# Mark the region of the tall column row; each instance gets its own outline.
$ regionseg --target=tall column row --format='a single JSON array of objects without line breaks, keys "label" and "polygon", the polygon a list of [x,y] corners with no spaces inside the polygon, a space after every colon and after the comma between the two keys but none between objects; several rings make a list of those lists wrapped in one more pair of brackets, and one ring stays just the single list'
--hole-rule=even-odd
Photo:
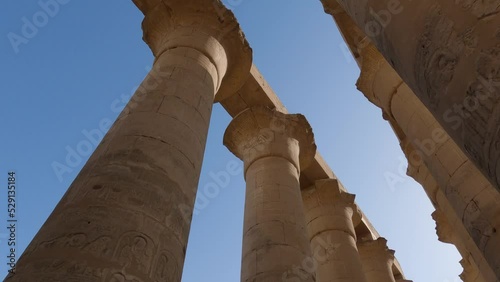
[{"label": "tall column row", "polygon": [[224,144],[233,153],[244,162],[244,175],[246,182],[246,193],[243,234],[241,282],[285,281],[350,282],[381,282],[394,281],[392,270],[394,261],[393,252],[380,246],[387,242],[381,238],[375,241],[357,242],[355,228],[361,221],[361,213],[354,202],[354,195],[342,191],[336,179],[318,180],[313,186],[301,191],[300,184],[300,173],[313,160],[316,150],[312,130],[303,115],[286,114],[264,107],[252,107],[237,115],[229,125],[224,136]]},{"label": "tall column row", "polygon": [[477,166],[496,188],[500,191],[500,116],[500,72],[498,67],[500,60],[500,1],[469,1],[465,0],[451,1],[424,0],[420,1],[396,1],[368,0],[361,1],[337,0],[356,24],[372,41],[380,52],[445,130],[458,146]]},{"label": "tall column row", "polygon": [[6,281],[152,281],[181,281],[182,272],[193,208],[215,94],[230,95],[243,84],[251,66],[251,51],[234,18],[224,7],[207,0],[157,1],[134,1],[145,14],[143,25],[145,39],[155,55],[154,66],[133,97],[20,259],[15,274],[8,276]]},{"label": "tall column row", "polygon": [[[497,215],[500,211],[500,194],[481,173],[444,130],[433,115],[417,97],[405,82],[394,69],[394,61],[387,61],[370,41],[374,37],[369,35],[370,28],[379,23],[383,19],[389,26],[392,16],[391,11],[399,13],[408,5],[393,3],[387,3],[386,9],[379,12],[372,7],[369,14],[357,15],[357,17],[383,15],[379,20],[358,28],[354,19],[350,17],[352,10],[346,12],[343,8],[345,2],[339,1],[342,6],[333,0],[322,0],[326,10],[333,15],[341,31],[350,33],[344,37],[361,69],[361,74],[357,84],[359,90],[373,103],[382,109],[384,116],[391,124],[397,136],[402,142],[402,146],[408,159],[410,168],[420,167],[417,171],[409,170],[423,186],[433,203],[443,209],[447,217],[457,224],[461,240],[466,243],[468,252],[472,253],[483,274],[493,280],[498,279],[500,269],[495,252],[500,251],[500,236],[497,231],[500,223]],[[418,180],[418,175],[427,170],[432,176]],[[377,36],[383,36],[386,29],[379,29]],[[378,1],[366,1],[364,8],[369,7],[368,2],[374,3]],[[353,2],[345,5],[361,7]],[[434,180],[436,185],[428,184]]]},{"label": "tall column row", "polygon": [[[496,216],[500,211],[500,194],[480,172],[451,139],[429,112],[387,62],[371,44],[360,51],[361,55],[361,74],[357,84],[359,90],[369,98],[375,104],[383,109],[387,119],[391,120],[393,127],[402,132],[406,141],[410,143],[415,150],[406,153],[410,164],[423,163],[427,166],[452,209],[448,212],[455,213],[456,217],[461,219],[459,224],[463,225],[481,253],[477,261],[484,260],[496,277],[500,277],[500,266],[496,253],[490,251],[491,249],[498,250],[500,241],[500,233],[496,232],[500,225],[500,219]],[[491,272],[486,268],[484,272]]]}]

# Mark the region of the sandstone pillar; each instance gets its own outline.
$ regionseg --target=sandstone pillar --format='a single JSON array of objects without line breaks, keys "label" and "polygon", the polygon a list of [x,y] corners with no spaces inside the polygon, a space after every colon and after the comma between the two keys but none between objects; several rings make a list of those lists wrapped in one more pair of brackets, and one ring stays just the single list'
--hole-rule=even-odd
[{"label": "sandstone pillar", "polygon": [[308,231],[314,258],[317,264],[317,282],[365,282],[367,281],[364,275],[361,261],[356,244],[356,235],[354,227],[361,221],[361,214],[354,202],[354,195],[341,191],[337,180],[333,179],[316,181],[316,185],[302,192],[305,207]]},{"label": "sandstone pillar", "polygon": [[146,15],[143,24],[144,38],[155,55],[154,67],[59,203],[20,259],[16,274],[9,276],[6,281],[143,281],[181,281],[182,272],[191,218],[207,135],[214,95],[229,95],[243,84],[251,66],[251,52],[233,16],[215,1],[174,0],[166,1],[134,1]]},{"label": "sandstone pillar", "polygon": [[387,244],[387,240],[383,238],[378,238],[377,240],[358,242],[358,248],[367,282],[395,282],[394,276],[392,271],[392,267],[395,259],[393,250],[388,249]]},{"label": "sandstone pillar", "polygon": [[435,117],[460,148],[465,152],[496,187],[500,191],[500,123],[497,122],[500,117],[500,72],[498,67],[500,60],[500,1],[472,1],[468,0],[446,1],[425,0],[421,1],[411,1],[407,0],[395,1],[367,0],[360,1],[338,0],[357,25],[374,43],[378,49]]},{"label": "sandstone pillar", "polygon": [[[496,281],[495,267],[498,263],[496,256],[490,249],[484,247],[489,244],[492,249],[499,250],[495,245],[499,238],[497,232],[483,233],[477,231],[481,229],[487,231],[498,224],[498,218],[495,214],[499,207],[490,203],[500,202],[497,192],[492,187],[479,189],[479,181],[473,182],[478,176],[480,180],[482,176],[479,172],[468,172],[461,176],[459,170],[452,177],[460,181],[446,180],[449,176],[434,169],[433,174],[422,160],[430,160],[414,148],[405,137],[402,142],[402,147],[408,159],[408,174],[421,184],[435,207],[441,211],[443,222],[449,222],[448,226],[454,226],[451,232],[454,238],[453,243],[461,254],[463,258],[477,266],[478,270],[486,280]],[[474,208],[470,211],[466,210],[461,211],[458,207],[465,205],[461,199],[469,195],[477,195],[470,203],[469,210],[473,207],[479,207],[479,209]],[[470,162],[466,162],[461,166],[467,166]],[[457,149],[450,152],[461,152]],[[433,175],[439,177],[437,181]],[[446,185],[444,190],[441,185]],[[435,160],[431,162],[436,164]],[[489,183],[485,181],[481,183]]]},{"label": "sandstone pillar", "polygon": [[[498,263],[492,250],[498,251],[500,238],[498,232],[498,217],[500,202],[500,194],[465,155],[439,124],[429,111],[415,95],[407,85],[364,34],[346,14],[343,8],[334,0],[322,0],[326,11],[332,14],[341,32],[346,33],[344,37],[361,69],[361,75],[357,83],[358,89],[373,103],[381,108],[385,119],[389,121],[397,136],[408,159],[409,167],[408,173],[422,184],[433,204],[440,207],[456,228],[457,235],[477,262],[482,274],[492,280],[497,279],[494,270],[498,272]],[[386,3],[393,9],[397,2]]]},{"label": "sandstone pillar", "polygon": [[460,237],[460,232],[457,232],[456,227],[451,224],[441,209],[436,209],[432,216],[436,223],[436,233],[438,237],[439,241],[455,245],[457,249],[463,258],[460,262],[463,268],[463,272],[460,276],[464,282],[484,282],[489,281],[484,278],[481,272],[476,261],[474,260],[473,256],[470,251],[468,251]]},{"label": "sandstone pillar", "polygon": [[382,108],[384,115],[391,123],[400,140],[411,144],[412,150],[405,152],[410,165],[417,166],[424,164],[428,169],[437,183],[440,190],[440,194],[451,208],[446,210],[453,217],[460,220],[457,224],[462,224],[469,234],[465,237],[472,239],[480,253],[475,252],[478,261],[486,260],[488,264],[482,264],[485,272],[496,272],[495,276],[500,277],[500,263],[492,249],[498,251],[500,247],[500,233],[496,232],[500,224],[500,220],[497,215],[500,211],[500,194],[459,148],[457,144],[446,133],[432,115],[388,63],[372,45],[367,45],[361,51],[361,75],[357,84],[359,90],[363,92],[370,101]]},{"label": "sandstone pillar", "polygon": [[[421,163],[413,163],[409,162],[408,175],[412,177],[421,184],[431,200],[436,209],[432,216],[436,222],[438,239],[443,242],[454,244],[457,249],[463,258],[460,262],[464,269],[464,271],[461,276],[463,281],[473,281],[482,282],[489,281],[483,277],[488,277],[489,280],[496,280],[495,275],[485,258],[483,252],[475,242],[469,232],[462,223],[462,219],[458,217],[448,199],[438,185],[426,166]],[[402,149],[408,154],[414,151],[411,144],[405,144]],[[474,279],[469,279],[464,277],[471,277],[474,276]]]},{"label": "sandstone pillar", "polygon": [[238,157],[244,161],[244,173],[247,185],[244,221],[242,263],[241,282],[276,281],[314,281],[314,271],[308,269],[308,262],[311,258],[310,246],[307,237],[306,224],[300,190],[299,173],[313,160],[316,149],[311,128],[305,118],[301,115],[285,114],[262,107],[248,109],[236,116],[227,129],[224,138],[224,145]]}]

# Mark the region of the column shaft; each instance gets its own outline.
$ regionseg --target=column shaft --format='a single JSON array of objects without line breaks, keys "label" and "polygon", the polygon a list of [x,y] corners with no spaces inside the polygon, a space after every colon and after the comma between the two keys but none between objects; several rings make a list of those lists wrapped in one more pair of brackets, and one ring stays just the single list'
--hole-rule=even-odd
[{"label": "column shaft", "polygon": [[249,108],[236,116],[227,129],[224,138],[224,143],[230,151],[244,161],[246,184],[247,182],[244,221],[241,282],[305,281],[315,281],[310,248],[306,228],[306,223],[300,189],[299,172],[313,160],[316,150],[311,128],[303,116],[283,114],[264,107]]},{"label": "column shaft", "polygon": [[340,191],[337,180],[332,179],[317,181],[315,186],[303,192],[303,197],[305,205],[309,236],[314,257],[317,262],[317,271],[316,276],[318,282],[365,282],[367,281],[364,275],[362,265],[356,244],[356,236],[354,226],[353,218],[356,218],[356,222],[360,223],[360,216],[359,212],[354,204],[354,195],[349,194]]},{"label": "column shaft", "polygon": [[268,157],[255,161],[248,169],[246,175],[247,180],[242,259],[242,281],[280,281],[284,277],[296,276],[304,277],[306,281],[313,281],[312,276],[304,267],[311,255],[306,234],[305,220],[300,192],[299,175],[295,166],[285,159],[278,157]]},{"label": "column shaft", "polygon": [[143,23],[144,37],[156,58],[153,68],[104,138],[20,259],[15,274],[7,277],[6,281],[140,281],[144,282],[163,281],[180,282],[181,278],[192,214],[215,94],[231,95],[243,84],[251,66],[251,51],[232,14],[218,3],[207,0],[189,0],[164,2],[145,0],[133,1],[146,15]]},{"label": "column shaft", "polygon": [[[121,279],[125,277],[146,281],[166,280],[180,282],[189,231],[191,216],[189,208],[193,206],[202,162],[215,90],[213,72],[214,68],[209,59],[196,50],[185,48],[168,50],[157,60],[153,69],[101,143],[49,218],[38,233],[19,262],[16,274],[7,281],[87,281]],[[175,60],[184,60],[184,67],[177,66]]]},{"label": "column shaft", "polygon": [[393,275],[392,267],[394,263],[394,251],[387,248],[387,241],[381,237],[376,240],[370,241],[358,242],[358,248],[363,266],[363,269],[368,282],[395,282],[394,273]]}]

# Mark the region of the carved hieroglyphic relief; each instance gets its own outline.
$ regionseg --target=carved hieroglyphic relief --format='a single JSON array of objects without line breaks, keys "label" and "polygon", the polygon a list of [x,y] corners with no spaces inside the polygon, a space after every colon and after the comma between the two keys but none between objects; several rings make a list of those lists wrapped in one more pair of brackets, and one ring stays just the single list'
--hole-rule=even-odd
[{"label": "carved hieroglyphic relief", "polygon": [[455,0],[455,3],[464,10],[470,10],[470,12],[480,20],[493,16],[499,13],[500,9],[500,1],[496,0]]},{"label": "carved hieroglyphic relief", "polygon": [[[462,106],[464,113],[464,135],[469,137],[470,140],[466,141],[466,150],[481,163],[487,163],[488,174],[491,178],[496,179],[500,184],[500,174],[496,173],[499,168],[500,158],[500,143],[493,140],[500,140],[500,131],[498,127],[500,123],[500,45],[486,50],[482,50],[476,62],[476,80],[471,83],[468,88],[466,97]],[[489,160],[488,164],[485,160]]]},{"label": "carved hieroglyphic relief", "polygon": [[180,277],[180,270],[177,265],[175,260],[172,260],[173,256],[169,251],[163,250],[156,259],[156,262],[153,268],[152,278],[157,282],[166,281],[167,278],[172,277]]},{"label": "carved hieroglyphic relief", "polygon": [[120,238],[117,248],[115,249],[114,258],[122,265],[126,268],[136,269],[143,273],[149,273],[156,247],[152,239],[146,235],[139,232],[132,231],[125,234]]},{"label": "carved hieroglyphic relief", "polygon": [[453,78],[456,66],[459,60],[459,55],[463,48],[464,43],[459,40],[457,34],[453,29],[453,22],[443,16],[439,4],[434,4],[427,18],[425,25],[425,31],[419,41],[416,56],[414,70],[421,93],[425,94],[429,100],[430,105],[435,108],[439,105],[440,98],[446,94],[449,85]]}]

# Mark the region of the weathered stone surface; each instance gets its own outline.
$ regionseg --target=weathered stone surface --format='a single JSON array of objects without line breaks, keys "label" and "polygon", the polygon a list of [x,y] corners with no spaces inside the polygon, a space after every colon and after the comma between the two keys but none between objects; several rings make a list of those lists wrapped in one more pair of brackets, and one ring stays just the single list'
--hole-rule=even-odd
[{"label": "weathered stone surface", "polygon": [[[473,255],[468,251],[466,246],[467,242],[464,243],[460,235],[460,230],[457,230],[457,227],[452,225],[442,210],[438,209],[432,214],[432,216],[436,223],[436,230],[438,238],[441,242],[447,243],[454,244],[463,258],[460,262],[464,270],[460,276],[463,281],[489,281],[484,278],[482,273],[478,266],[478,263],[474,259]],[[487,278],[491,280],[495,278]]]},{"label": "weathered stone surface", "polygon": [[388,1],[372,0],[354,1],[338,0],[361,30],[373,41],[375,45],[453,139],[500,191],[500,154],[499,115],[500,74],[498,66],[500,65],[500,16],[500,1]]},{"label": "weathered stone surface", "polygon": [[[412,28],[419,29],[418,25],[424,19],[422,10],[412,10],[413,17],[408,15],[402,16],[402,11],[411,5],[423,7],[428,3],[405,3],[398,1],[390,1],[382,5],[381,1],[370,1],[352,2],[340,1],[342,5],[333,0],[323,0],[325,10],[333,16],[342,33],[349,31],[344,37],[362,71],[357,86],[371,102],[380,107],[400,140],[409,162],[408,173],[422,184],[433,204],[445,211],[446,215],[457,227],[454,232],[459,241],[464,243],[467,254],[471,254],[481,267],[480,272],[491,281],[499,278],[493,272],[498,263],[496,255],[488,255],[484,246],[487,240],[492,247],[497,245],[498,233],[492,231],[498,229],[498,206],[500,206],[498,192],[476,168],[455,142],[444,131],[434,116],[434,108],[429,109],[415,95],[408,85],[407,73],[401,73],[403,80],[393,68],[402,60],[408,60],[408,54],[414,46],[407,46],[399,50],[391,49],[389,43],[412,44],[410,40],[401,41],[403,28],[396,32],[393,20],[397,18],[398,26],[404,26],[403,21],[411,21]],[[477,30],[470,29],[462,34],[466,46],[464,56],[478,55],[472,48],[477,43]],[[452,66],[453,62],[441,56],[444,68],[434,75],[423,74],[437,83],[451,74],[447,66]],[[426,27],[433,35],[432,41],[449,40],[446,36],[437,39],[436,34],[447,29],[454,29],[453,25],[444,25],[437,22]],[[475,111],[468,113],[463,109],[460,118],[471,119],[477,113],[482,113],[481,108],[494,106],[486,105],[475,107]],[[477,82],[474,89],[481,92],[479,96],[485,97],[491,89]],[[488,5],[471,2],[463,7],[466,9]],[[482,130],[486,134],[487,129],[477,120],[475,130]],[[358,27],[360,18],[376,20]],[[425,62],[420,58],[404,67],[411,67]],[[369,30],[376,25],[380,25],[382,20],[387,25],[378,30]],[[386,51],[398,51],[394,58],[388,58]],[[424,45],[422,50],[436,48],[432,45]],[[442,98],[447,90],[442,89],[437,92]],[[445,4],[448,13],[455,8]],[[481,114],[481,120],[488,120],[488,115]],[[423,67],[415,74],[422,74],[426,71]],[[427,66],[434,71],[441,66]],[[487,38],[483,43],[490,44],[492,38]],[[345,16],[355,12],[356,17]],[[467,73],[460,69],[459,76]],[[387,48],[379,51],[381,44]],[[473,133],[472,137],[484,135]],[[384,9],[374,9],[385,5]],[[346,13],[342,6],[349,9]],[[452,13],[445,16],[457,16]],[[358,13],[363,8],[366,12]],[[453,123],[460,121],[454,118]],[[374,45],[368,40],[373,39]],[[477,97],[479,102],[485,102]],[[460,94],[456,91],[449,93]],[[465,98],[470,102],[472,98]]]}]

